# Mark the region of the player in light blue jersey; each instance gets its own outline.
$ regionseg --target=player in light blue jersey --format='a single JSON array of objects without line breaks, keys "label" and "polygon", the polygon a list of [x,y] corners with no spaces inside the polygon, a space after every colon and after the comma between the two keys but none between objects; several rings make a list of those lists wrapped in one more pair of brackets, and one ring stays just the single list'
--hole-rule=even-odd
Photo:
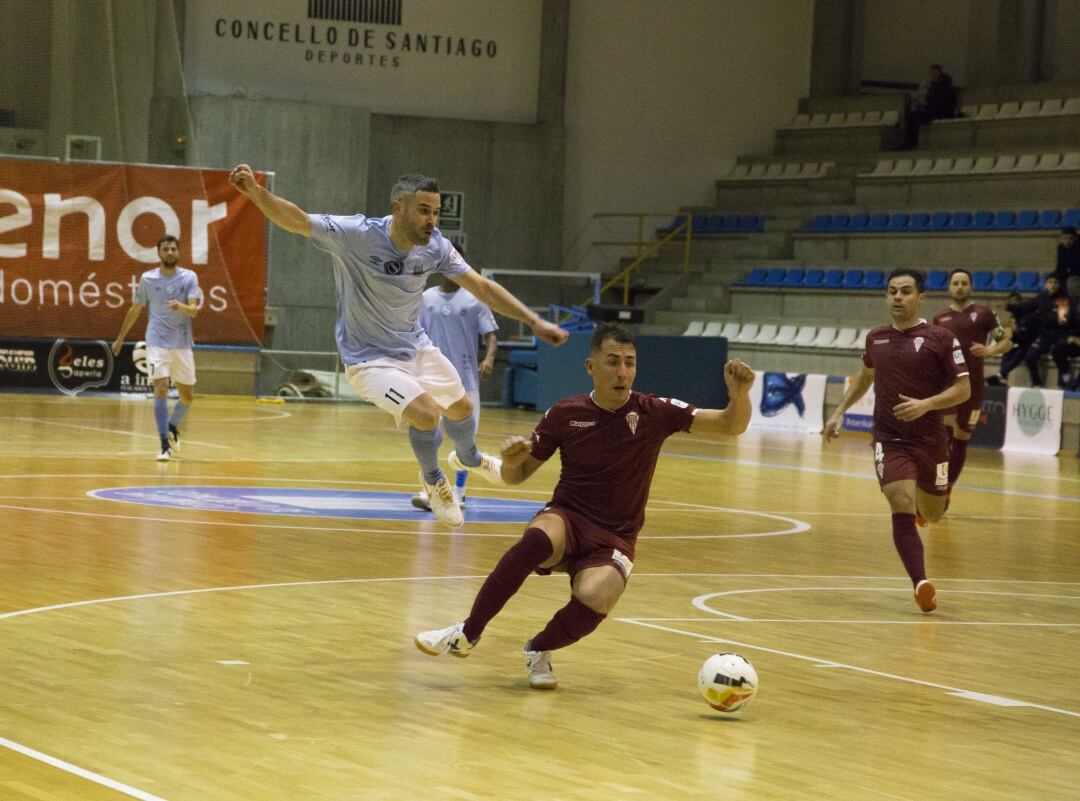
[{"label": "player in light blue jersey", "polygon": [[362,397],[409,425],[409,439],[422,471],[431,507],[439,522],[457,527],[464,520],[450,483],[439,466],[437,436],[440,420],[457,447],[448,457],[452,468],[473,470],[494,483],[501,483],[499,458],[478,451],[473,405],[454,366],[442,355],[419,325],[419,311],[428,276],[435,272],[447,275],[495,311],[528,324],[539,338],[556,346],[566,341],[567,332],[535,314],[504,288],[474,272],[436,228],[441,206],[438,184],[433,178],[412,174],[400,177],[391,191],[392,215],[381,217],[310,214],[259,185],[249,165],[241,164],[232,170],[229,181],[271,221],[285,230],[313,239],[316,246],[330,255],[335,277],[337,301],[336,339],[348,380]]},{"label": "player in light blue jersey", "polygon": [[[444,274],[441,286],[428,288],[423,294],[423,302],[420,313],[421,326],[441,353],[453,364],[473,405],[473,413],[478,425],[480,410],[480,378],[490,375],[493,370],[497,346],[496,333],[498,327],[490,309]],[[453,489],[460,505],[465,506],[465,487],[468,471],[458,470]],[[414,507],[432,511],[426,490],[422,488],[420,493],[411,499]],[[477,348],[481,336],[485,342],[485,355],[482,361],[477,362]],[[441,432],[436,430],[437,448],[441,443]],[[458,252],[464,257],[464,252],[458,247]]]},{"label": "player in light blue jersey", "polygon": [[[178,428],[193,402],[196,379],[193,353],[192,320],[198,313],[202,295],[195,271],[177,266],[179,255],[179,239],[168,234],[158,241],[159,266],[142,274],[132,305],[128,311],[112,347],[114,355],[119,354],[126,334],[139,316],[144,306],[149,308],[146,336],[147,364],[154,394],[154,415],[161,443],[158,461],[168,461],[173,453],[178,452],[180,440]],[[177,386],[179,398],[170,417],[167,406],[167,396],[170,377]]]}]

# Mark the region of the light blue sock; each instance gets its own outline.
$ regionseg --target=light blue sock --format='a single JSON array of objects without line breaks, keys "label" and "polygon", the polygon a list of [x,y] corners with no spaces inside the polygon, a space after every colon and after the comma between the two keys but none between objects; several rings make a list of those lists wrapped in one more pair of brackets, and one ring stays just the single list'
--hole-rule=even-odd
[{"label": "light blue sock", "polygon": [[464,465],[474,467],[480,464],[481,460],[475,439],[477,430],[477,424],[474,416],[470,415],[462,420],[454,421],[444,417],[443,424],[447,434],[453,439],[458,457]]},{"label": "light blue sock", "polygon": [[438,463],[438,430],[423,431],[410,426],[409,431],[409,440],[424,475],[424,479],[428,484],[433,485],[443,478],[444,474]]},{"label": "light blue sock", "polygon": [[155,395],[153,400],[154,404],[154,414],[159,436],[164,440],[168,437],[168,417],[167,398]]},{"label": "light blue sock", "polygon": [[173,409],[172,415],[168,421],[170,425],[179,427],[180,422],[184,419],[190,408],[190,406],[179,401],[178,400]]}]

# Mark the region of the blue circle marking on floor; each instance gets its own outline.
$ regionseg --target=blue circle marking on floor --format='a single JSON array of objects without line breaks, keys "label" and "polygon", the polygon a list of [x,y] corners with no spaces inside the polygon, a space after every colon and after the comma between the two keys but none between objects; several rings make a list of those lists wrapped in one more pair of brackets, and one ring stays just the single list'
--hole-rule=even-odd
[{"label": "blue circle marking on floor", "polygon": [[[412,507],[410,500],[413,493],[403,493],[299,488],[196,486],[150,486],[113,488],[91,491],[91,496],[108,500],[137,504],[213,511],[310,517],[422,521],[434,519],[431,514]],[[544,505],[541,501],[527,501],[469,496],[464,509],[466,522],[493,523],[521,523],[529,521]]]}]

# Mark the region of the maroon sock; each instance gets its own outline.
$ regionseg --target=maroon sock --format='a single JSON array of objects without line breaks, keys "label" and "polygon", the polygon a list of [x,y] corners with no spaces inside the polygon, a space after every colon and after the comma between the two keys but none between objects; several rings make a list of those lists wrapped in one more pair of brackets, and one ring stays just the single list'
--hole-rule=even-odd
[{"label": "maroon sock", "polygon": [[957,480],[965,464],[968,445],[968,440],[953,438],[950,444],[949,457],[948,478],[950,489]]},{"label": "maroon sock", "polygon": [[571,601],[556,613],[544,630],[532,639],[529,649],[535,651],[551,651],[571,645],[595,630],[607,616],[591,609],[576,598],[572,597]]},{"label": "maroon sock", "polygon": [[892,518],[892,523],[894,543],[907,572],[914,586],[926,578],[924,563],[924,556],[923,545],[916,529],[915,514],[893,513]]},{"label": "maroon sock", "polygon": [[509,599],[515,594],[529,574],[553,554],[552,542],[541,528],[532,527],[527,529],[520,540],[507,551],[485,581],[475,599],[468,618],[464,624],[464,634],[470,642],[476,642],[491,619],[495,617]]}]

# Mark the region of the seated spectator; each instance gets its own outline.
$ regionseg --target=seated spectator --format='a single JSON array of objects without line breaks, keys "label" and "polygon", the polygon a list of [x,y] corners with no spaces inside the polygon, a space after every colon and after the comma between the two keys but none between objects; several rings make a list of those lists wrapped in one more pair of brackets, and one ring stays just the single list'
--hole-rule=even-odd
[{"label": "seated spectator", "polygon": [[1057,252],[1057,260],[1055,273],[1058,277],[1061,283],[1066,289],[1073,304],[1080,303],[1080,238],[1075,227],[1066,227],[1061,230]]},{"label": "seated spectator", "polygon": [[1009,373],[1023,362],[1028,348],[1034,341],[1038,333],[1036,310],[1026,311],[1021,293],[1011,292],[1006,299],[1005,308],[1011,316],[1004,321],[1003,325],[1010,333],[1012,348],[1003,355],[999,374],[987,376],[986,383],[992,386],[1007,385]]},{"label": "seated spectator", "polygon": [[1070,335],[1080,335],[1080,323],[1076,318],[1076,306],[1071,303],[1057,275],[1052,274],[1046,278],[1043,293],[1018,305],[1023,312],[1035,312],[1037,335],[1023,357],[1031,377],[1032,386],[1041,387],[1043,383],[1038,363],[1045,354],[1050,353],[1054,359],[1059,371],[1059,386],[1064,388],[1066,382],[1071,379],[1067,354],[1068,339]]},{"label": "seated spectator", "polygon": [[909,125],[913,135],[917,138],[917,130],[919,126],[936,119],[951,118],[956,116],[958,98],[951,75],[943,71],[941,65],[933,63],[930,67],[928,80],[919,87],[912,99],[909,121]]}]

